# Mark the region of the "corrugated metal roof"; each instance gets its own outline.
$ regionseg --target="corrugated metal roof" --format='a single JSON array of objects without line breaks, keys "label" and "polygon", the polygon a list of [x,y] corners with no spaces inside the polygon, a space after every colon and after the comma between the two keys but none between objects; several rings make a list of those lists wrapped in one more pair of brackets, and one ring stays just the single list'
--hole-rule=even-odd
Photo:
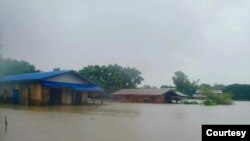
[{"label": "corrugated metal roof", "polygon": [[[102,91],[102,89],[94,83],[91,81],[81,76],[76,72],[72,70],[63,70],[61,71],[54,71],[46,72],[28,73],[24,74],[7,76],[3,77],[0,78],[0,84],[7,83],[13,83],[27,81],[40,81],[43,86],[60,87],[68,87],[72,88],[76,90],[81,90],[98,91]],[[88,82],[88,84],[80,84],[64,82],[60,82],[46,81],[47,78],[55,77],[61,75],[65,74],[66,73],[72,73],[83,80],[84,81]]]},{"label": "corrugated metal roof", "polygon": [[183,97],[187,97],[188,96],[184,94],[176,91],[174,92],[179,96]]},{"label": "corrugated metal roof", "polygon": [[61,71],[57,71],[45,72],[29,73],[17,75],[13,75],[2,77],[0,78],[0,82],[5,82],[20,81],[25,81],[40,80],[55,76],[66,73],[73,71],[71,70],[63,70]]},{"label": "corrugated metal roof", "polygon": [[197,98],[205,98],[208,97],[202,94],[193,94],[192,97]]},{"label": "corrugated metal roof", "polygon": [[[222,94],[222,90],[209,90],[213,93],[218,94]],[[203,90],[196,90],[196,94],[203,94],[204,93]]]},{"label": "corrugated metal roof", "polygon": [[117,91],[111,94],[116,95],[162,95],[171,90],[173,89],[167,88],[162,88],[160,89],[124,89]]}]

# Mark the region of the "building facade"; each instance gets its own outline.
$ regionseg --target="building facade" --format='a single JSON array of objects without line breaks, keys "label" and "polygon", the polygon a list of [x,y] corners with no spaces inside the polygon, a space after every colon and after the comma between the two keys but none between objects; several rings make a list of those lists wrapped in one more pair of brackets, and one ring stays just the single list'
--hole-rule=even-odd
[{"label": "building facade", "polygon": [[177,102],[181,99],[185,98],[187,96],[171,89],[163,88],[161,89],[124,89],[117,91],[113,93],[112,94],[116,101],[120,102],[137,103],[172,103],[173,101]]},{"label": "building facade", "polygon": [[0,101],[4,103],[9,103],[27,105],[78,105],[88,103],[88,99],[89,95],[101,95],[101,89],[95,84],[89,80],[81,76],[76,72],[71,70],[67,71],[60,71],[44,72],[32,73],[17,75],[8,76],[0,78]]},{"label": "building facade", "polygon": [[[192,98],[197,99],[206,99],[207,98],[207,94],[209,94],[205,91],[201,90],[196,90],[195,94],[192,95]],[[210,90],[207,92],[212,93],[218,95],[222,94],[222,90]]]}]

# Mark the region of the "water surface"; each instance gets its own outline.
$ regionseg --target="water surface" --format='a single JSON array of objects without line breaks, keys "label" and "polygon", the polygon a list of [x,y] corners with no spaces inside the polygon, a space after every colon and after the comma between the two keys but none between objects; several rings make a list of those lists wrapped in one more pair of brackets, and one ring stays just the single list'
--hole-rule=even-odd
[{"label": "water surface", "polygon": [[[8,106],[4,105],[0,105],[0,141],[84,141],[156,141],[154,140],[161,141],[201,141],[201,124],[250,124],[250,102],[235,102],[235,104],[231,106],[210,106],[192,105],[170,104],[135,104],[113,103],[101,106],[75,106],[41,107]],[[7,115],[9,124],[7,133],[4,130],[4,115]]]}]

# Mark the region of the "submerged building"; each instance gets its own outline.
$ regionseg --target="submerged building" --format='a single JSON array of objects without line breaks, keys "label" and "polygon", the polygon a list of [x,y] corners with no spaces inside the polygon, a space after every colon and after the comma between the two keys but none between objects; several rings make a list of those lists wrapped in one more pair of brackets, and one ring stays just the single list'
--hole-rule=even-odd
[{"label": "submerged building", "polygon": [[64,104],[69,105],[78,105],[88,103],[88,97],[94,97],[95,95],[99,96],[102,95],[101,88],[89,80],[81,76],[76,72],[72,70],[64,70],[62,71],[40,72],[35,73],[31,73],[16,75],[1,77],[0,80],[0,102],[17,104],[28,105],[60,105]]},{"label": "submerged building", "polygon": [[200,90],[196,90],[195,94],[192,95],[192,98],[197,99],[206,99],[208,94],[211,93],[218,95],[222,94],[222,90],[209,90],[208,93],[206,91]]},{"label": "submerged building", "polygon": [[172,89],[166,88],[162,88],[160,89],[123,89],[112,93],[112,96],[119,102],[139,103],[168,103],[177,102],[182,99],[188,96]]}]

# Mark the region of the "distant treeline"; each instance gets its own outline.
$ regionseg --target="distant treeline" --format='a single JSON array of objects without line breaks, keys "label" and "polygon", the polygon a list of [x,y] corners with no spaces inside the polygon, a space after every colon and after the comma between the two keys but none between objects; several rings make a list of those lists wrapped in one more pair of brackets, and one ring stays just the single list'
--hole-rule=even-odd
[{"label": "distant treeline", "polygon": [[233,95],[233,99],[236,100],[250,100],[250,84],[234,84],[226,86],[223,90],[223,92],[230,93]]},{"label": "distant treeline", "polygon": [[[111,93],[117,90],[127,88],[135,88],[143,81],[143,77],[141,76],[141,72],[135,68],[123,67],[115,64],[115,65],[100,66],[98,65],[90,65],[79,70],[80,75],[82,75],[87,78],[91,80],[102,87],[107,93]],[[231,93],[234,100],[250,100],[250,84],[234,84],[230,85],[216,84],[212,86],[208,84],[198,84],[199,80],[195,81],[190,81],[186,75],[182,71],[177,71],[172,78],[175,86],[163,85],[162,88],[168,87],[172,88],[175,87],[178,91],[191,96],[194,94],[197,89],[204,88],[218,89],[223,90],[224,93]],[[20,74],[26,73],[39,72],[39,70],[33,65],[28,62],[24,61],[14,60],[16,59],[3,58],[0,51],[0,77],[2,76]],[[144,88],[156,88],[149,85],[145,85]],[[59,68],[54,68],[54,71],[61,69]]]}]

